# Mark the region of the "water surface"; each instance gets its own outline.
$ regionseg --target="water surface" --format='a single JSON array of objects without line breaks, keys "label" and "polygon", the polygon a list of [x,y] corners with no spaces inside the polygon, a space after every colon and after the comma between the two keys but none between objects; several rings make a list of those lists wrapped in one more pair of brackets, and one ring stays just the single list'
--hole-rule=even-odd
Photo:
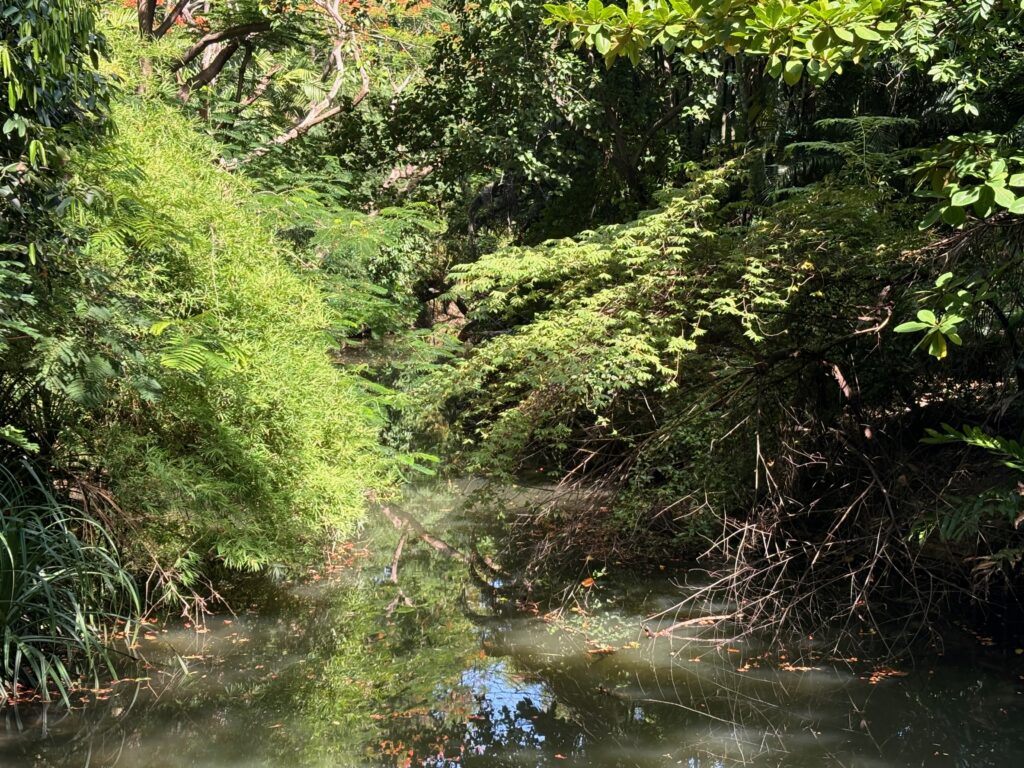
[{"label": "water surface", "polygon": [[408,544],[398,565],[398,586],[388,578],[396,534],[386,530],[369,539],[366,554],[353,547],[339,552],[339,570],[278,587],[246,585],[231,597],[232,609],[209,616],[201,633],[177,620],[151,626],[138,643],[147,663],[108,687],[88,694],[73,711],[24,705],[1,710],[0,765],[228,768],[235,766],[584,766],[793,767],[1024,766],[1024,690],[1014,650],[965,645],[955,652],[894,666],[820,653],[810,661],[764,652],[750,643],[717,639],[698,626],[669,637],[648,637],[674,621],[674,615],[648,619],[680,599],[671,570],[641,581],[613,573],[576,588],[562,611],[548,612],[549,605],[513,605],[468,578],[465,567],[420,545]]}]

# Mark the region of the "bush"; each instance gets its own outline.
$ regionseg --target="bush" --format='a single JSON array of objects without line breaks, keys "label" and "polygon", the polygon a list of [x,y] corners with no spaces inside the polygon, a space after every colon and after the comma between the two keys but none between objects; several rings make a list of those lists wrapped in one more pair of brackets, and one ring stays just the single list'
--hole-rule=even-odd
[{"label": "bush", "polygon": [[16,473],[0,466],[0,617],[3,621],[2,662],[0,669],[0,703],[16,693],[18,684],[23,682],[48,697],[52,686],[65,700],[81,674],[97,679],[100,672],[111,668],[109,652],[102,633],[118,620],[126,621],[139,613],[139,598],[132,578],[122,567],[114,551],[114,545],[101,526],[56,499],[49,486],[24,464]]},{"label": "bush", "polygon": [[296,267],[253,200],[250,184],[216,166],[217,148],[176,111],[154,98],[123,96],[112,112],[119,132],[112,140],[77,157],[78,185],[99,202],[78,208],[90,241],[84,251],[90,266],[118,277],[111,289],[129,298],[151,324],[143,332],[148,357],[158,360],[159,396],[149,403],[128,387],[80,431],[87,450],[108,475],[115,498],[146,534],[136,558],[151,556],[170,567],[187,555],[216,556],[230,567],[252,569],[295,560],[330,531],[351,531],[361,517],[365,490],[387,483],[387,468],[376,443],[382,417],[363,380],[333,364],[331,330],[339,324],[312,276]]}]

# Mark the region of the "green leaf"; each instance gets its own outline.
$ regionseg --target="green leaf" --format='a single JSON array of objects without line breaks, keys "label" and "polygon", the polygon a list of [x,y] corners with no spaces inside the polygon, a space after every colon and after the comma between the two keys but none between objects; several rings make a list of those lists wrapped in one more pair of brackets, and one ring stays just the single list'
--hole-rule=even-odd
[{"label": "green leaf", "polygon": [[979,186],[970,187],[957,189],[951,196],[950,201],[952,205],[961,207],[973,204],[980,198],[981,190]]},{"label": "green leaf", "polygon": [[1007,175],[1007,165],[1004,159],[1001,158],[994,161],[991,165],[988,170],[987,178],[991,181],[999,181],[1005,179]]},{"label": "green leaf", "polygon": [[944,209],[942,206],[934,206],[928,213],[918,226],[921,231],[929,228],[937,222],[942,214]]},{"label": "green leaf", "polygon": [[1015,204],[1018,199],[1016,195],[1011,190],[1004,186],[997,186],[987,185],[992,189],[995,203],[1000,206],[1005,208],[1009,208]]},{"label": "green leaf", "polygon": [[931,326],[936,326],[938,322],[934,312],[928,309],[922,309],[917,312],[918,320]]},{"label": "green leaf", "polygon": [[948,206],[942,209],[941,216],[943,222],[950,226],[957,227],[961,226],[966,220],[966,213],[964,208],[955,206]]},{"label": "green leaf", "polygon": [[784,82],[788,85],[792,86],[797,84],[800,80],[804,70],[804,61],[789,59],[785,64],[783,76]]},{"label": "green leaf", "polygon": [[910,333],[930,329],[932,325],[925,323],[913,321],[909,321],[899,325],[894,328],[894,333]]},{"label": "green leaf", "polygon": [[947,355],[948,349],[945,337],[940,333],[936,332],[930,336],[928,352],[939,360],[944,359]]},{"label": "green leaf", "polygon": [[831,38],[827,30],[822,30],[810,40],[808,42],[809,50],[813,53],[820,53],[828,49],[831,39]]},{"label": "green leaf", "polygon": [[878,32],[866,26],[855,26],[854,31],[857,38],[867,42],[876,42],[882,39]]},{"label": "green leaf", "polygon": [[855,39],[854,32],[845,27],[837,27],[833,29],[834,33],[842,42],[853,43]]}]

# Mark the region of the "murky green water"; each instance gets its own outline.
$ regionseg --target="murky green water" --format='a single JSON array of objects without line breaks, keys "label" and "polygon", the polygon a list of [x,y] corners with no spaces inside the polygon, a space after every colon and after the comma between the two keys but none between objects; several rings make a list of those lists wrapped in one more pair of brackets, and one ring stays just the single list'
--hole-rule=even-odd
[{"label": "murky green water", "polygon": [[[1024,766],[1024,688],[1014,651],[969,647],[892,671],[866,662],[820,659],[812,664],[763,655],[747,643],[716,643],[699,627],[674,637],[647,637],[640,628],[645,618],[672,605],[680,596],[670,577],[615,586],[611,577],[579,590],[560,616],[514,610],[480,594],[459,564],[410,544],[399,563],[399,587],[386,578],[395,538],[392,531],[372,539],[369,554],[344,553],[354,564],[338,573],[275,589],[248,590],[248,602],[233,597],[234,612],[212,615],[199,635],[178,621],[152,627],[139,644],[149,664],[69,712],[30,706],[0,710],[0,766],[226,767],[231,766],[685,766],[701,768],[712,766]],[[673,620],[651,623],[653,632]]]}]

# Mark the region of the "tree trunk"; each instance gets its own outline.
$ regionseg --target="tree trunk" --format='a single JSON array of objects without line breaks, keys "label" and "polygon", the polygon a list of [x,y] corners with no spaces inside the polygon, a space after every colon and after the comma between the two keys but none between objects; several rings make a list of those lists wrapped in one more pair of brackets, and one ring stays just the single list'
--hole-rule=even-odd
[{"label": "tree trunk", "polygon": [[239,42],[232,42],[221,50],[205,68],[185,82],[179,91],[179,98],[185,103],[190,97],[193,90],[212,83],[223,69],[227,62],[239,47]]}]

